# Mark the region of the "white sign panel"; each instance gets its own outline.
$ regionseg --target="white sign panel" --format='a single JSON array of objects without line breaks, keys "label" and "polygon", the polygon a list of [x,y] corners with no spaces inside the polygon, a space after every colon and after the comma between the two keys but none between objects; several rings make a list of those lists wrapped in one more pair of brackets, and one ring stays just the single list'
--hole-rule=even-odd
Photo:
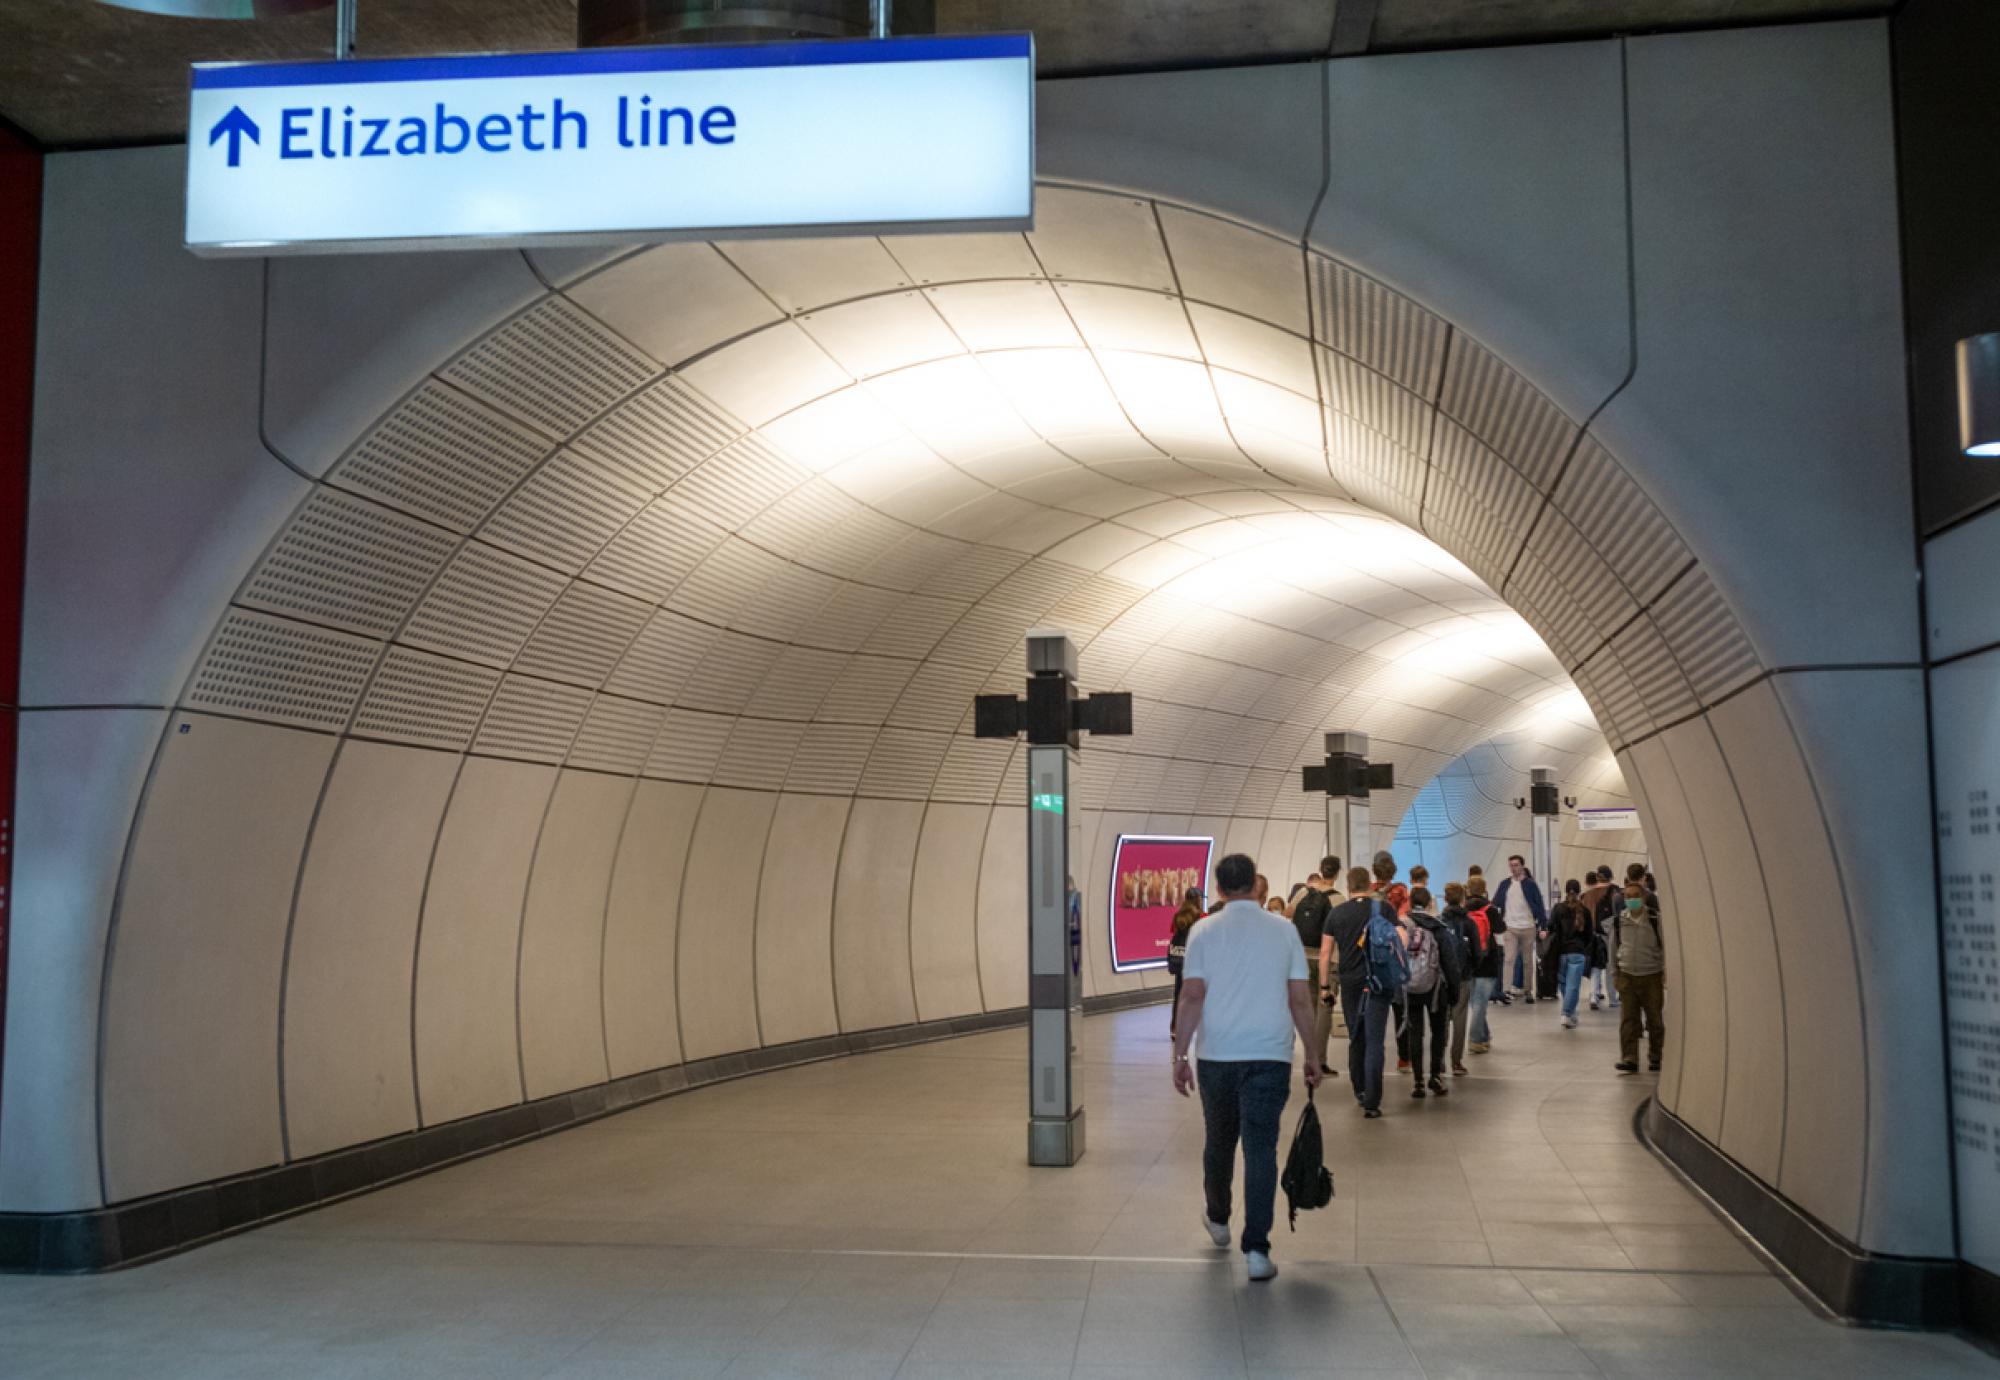
[{"label": "white sign panel", "polygon": [[200,254],[652,240],[753,235],[1032,228],[1033,53],[1028,35],[975,35],[754,45],[597,49],[557,53],[263,65],[197,65],[192,72],[185,242]]},{"label": "white sign panel", "polygon": [[1641,827],[1636,807],[1602,807],[1577,810],[1578,827],[1581,832],[1624,830],[1635,830]]},{"label": "white sign panel", "polygon": [[[1950,1046],[1951,1101],[1962,1256],[1985,1271],[2000,1272],[2000,652],[1989,651],[1931,671],[1937,833],[1943,894],[1944,970]],[[1912,916],[1912,943],[1923,932]]]}]

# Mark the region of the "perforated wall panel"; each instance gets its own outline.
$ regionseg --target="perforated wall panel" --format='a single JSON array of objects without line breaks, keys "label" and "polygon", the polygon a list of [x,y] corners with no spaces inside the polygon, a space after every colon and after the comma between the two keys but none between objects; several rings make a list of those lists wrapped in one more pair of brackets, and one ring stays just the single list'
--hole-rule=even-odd
[{"label": "perforated wall panel", "polygon": [[646,776],[700,783],[707,783],[713,774],[732,725],[731,717],[680,709],[669,710],[645,768]]},{"label": "perforated wall panel", "polygon": [[808,478],[807,473],[755,437],[736,442],[692,471],[672,489],[677,501],[699,516],[726,529],[740,530],[762,511]]},{"label": "perforated wall panel", "polygon": [[1555,504],[1579,530],[1589,535],[1637,600],[1646,604],[1693,559],[1673,527],[1605,448],[1587,436],[1578,447],[1554,495]]},{"label": "perforated wall panel", "polygon": [[1445,323],[1409,300],[1369,278],[1322,256],[1310,256],[1315,336],[1325,344],[1427,399],[1435,395],[1449,330]]},{"label": "perforated wall panel", "polygon": [[737,719],[726,743],[714,777],[716,784],[774,791],[782,786],[805,728],[804,724],[742,717]]},{"label": "perforated wall panel", "polygon": [[463,533],[473,529],[549,449],[549,442],[463,393],[428,379],[367,435],[332,469],[328,482],[369,495]]},{"label": "perforated wall panel", "polygon": [[475,739],[473,751],[485,755],[552,763],[563,760],[591,702],[591,693],[578,687],[511,675],[504,677]]},{"label": "perforated wall panel", "polygon": [[305,727],[336,729],[344,725],[378,655],[380,644],[359,637],[234,608],[227,614],[195,676],[186,698],[187,706]]},{"label": "perforated wall panel", "polygon": [[1505,459],[1535,487],[1545,492],[1551,485],[1579,430],[1549,399],[1491,353],[1459,333],[1453,337],[1440,405],[1442,410]]},{"label": "perforated wall panel", "polygon": [[531,424],[554,439],[566,438],[659,372],[659,367],[587,314],[560,297],[548,297],[482,339],[439,372],[441,377],[497,408]]},{"label": "perforated wall panel", "polygon": [[1760,663],[1745,634],[1705,571],[1697,567],[1675,582],[1659,599],[1652,612],[1653,620],[1684,671],[1695,695],[1709,704],[1753,678],[1759,671]]},{"label": "perforated wall panel", "polygon": [[401,635],[404,641],[503,667],[507,666],[564,587],[561,575],[477,542],[468,542],[438,579]]},{"label": "perforated wall panel", "polygon": [[583,569],[626,523],[630,522],[646,504],[646,493],[571,451],[560,451],[530,477],[481,528],[481,539],[574,573]]},{"label": "perforated wall panel", "polygon": [[1432,412],[1426,400],[1344,356],[1323,349],[1319,352],[1322,382],[1329,407],[1381,435],[1407,451],[1421,455],[1427,450]]},{"label": "perforated wall panel", "polygon": [[741,424],[677,377],[668,377],[640,392],[578,437],[572,448],[646,491],[658,494],[743,433]]},{"label": "perforated wall panel", "polygon": [[1010,742],[959,737],[953,740],[940,766],[933,794],[934,799],[971,803],[990,803],[1002,789],[1003,777],[1014,755],[1014,745]]},{"label": "perforated wall panel", "polygon": [[357,498],[323,488],[316,490],[289,523],[244,586],[238,602],[355,632],[386,636],[395,629],[458,543],[450,533]]},{"label": "perforated wall panel", "polygon": [[718,630],[663,609],[656,614],[635,639],[604,687],[609,692],[662,704],[672,704],[717,636]]},{"label": "perforated wall panel", "polygon": [[786,784],[787,790],[827,794],[850,794],[858,788],[862,772],[877,735],[876,728],[856,725],[820,723],[813,726],[801,739]]},{"label": "perforated wall panel", "polygon": [[595,687],[603,681],[649,617],[646,606],[626,596],[586,583],[572,584],[545,617],[517,658],[513,668],[524,673]]},{"label": "perforated wall panel", "polygon": [[899,729],[884,729],[878,737],[863,773],[860,793],[869,796],[915,799],[927,798],[939,766],[951,740],[950,735]]},{"label": "perforated wall panel", "polygon": [[601,694],[592,705],[576,737],[566,766],[627,775],[640,772],[658,735],[666,711],[658,706]]},{"label": "perforated wall panel", "polygon": [[391,647],[369,688],[352,726],[356,734],[457,751],[467,746],[501,677],[498,671],[401,647]]},{"label": "perforated wall panel", "polygon": [[665,601],[706,556],[725,539],[721,529],[662,500],[644,510],[610,541],[585,571],[587,577],[654,602]]}]

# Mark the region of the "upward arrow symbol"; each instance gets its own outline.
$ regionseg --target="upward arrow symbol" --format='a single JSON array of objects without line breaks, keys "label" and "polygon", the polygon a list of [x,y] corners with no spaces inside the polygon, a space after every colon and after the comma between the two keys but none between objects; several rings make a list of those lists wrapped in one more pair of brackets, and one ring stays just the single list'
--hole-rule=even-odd
[{"label": "upward arrow symbol", "polygon": [[208,142],[212,146],[226,134],[228,138],[227,165],[232,168],[239,166],[242,139],[246,136],[253,143],[260,143],[260,128],[239,106],[233,106],[231,110],[211,128]]}]

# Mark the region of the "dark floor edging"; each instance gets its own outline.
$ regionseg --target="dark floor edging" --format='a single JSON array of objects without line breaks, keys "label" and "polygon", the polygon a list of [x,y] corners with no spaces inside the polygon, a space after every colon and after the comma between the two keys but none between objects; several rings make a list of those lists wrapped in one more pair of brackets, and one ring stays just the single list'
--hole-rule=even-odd
[{"label": "dark floor edging", "polygon": [[[761,1072],[855,1054],[906,1046],[1027,1024],[1027,1007],[844,1034],[741,1052],[654,1070],[298,1161],[100,1209],[52,1214],[0,1213],[0,1272],[87,1273],[141,1263],[682,1092]],[[1168,988],[1145,988],[1085,999],[1086,1015],[1165,1002],[1172,994]]]},{"label": "dark floor edging", "polygon": [[[1642,1139],[1697,1186],[1825,1306],[1848,1321],[1879,1326],[1946,1328],[1972,1323],[1978,1315],[1961,1308],[1961,1263],[1952,1259],[1883,1255],[1860,1248],[1766,1185],[1652,1098],[1646,1101],[1635,1121]],[[1995,1326],[1989,1311],[1987,1327]]]}]

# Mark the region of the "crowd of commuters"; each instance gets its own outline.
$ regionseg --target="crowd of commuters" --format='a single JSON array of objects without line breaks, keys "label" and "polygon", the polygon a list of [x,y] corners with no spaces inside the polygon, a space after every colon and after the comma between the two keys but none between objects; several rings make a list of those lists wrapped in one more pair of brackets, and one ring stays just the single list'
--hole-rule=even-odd
[{"label": "crowd of commuters", "polygon": [[1235,1157],[1240,1142],[1245,1163],[1243,1248],[1253,1281],[1276,1275],[1269,1256],[1279,1122],[1290,1088],[1294,1035],[1304,1047],[1307,1088],[1335,1074],[1328,1060],[1336,1017],[1348,1038],[1348,1083],[1365,1119],[1381,1118],[1388,1048],[1394,1040],[1397,1073],[1410,1076],[1412,1099],[1443,1098],[1468,1071],[1464,1059],[1492,1051],[1491,1006],[1561,1002],[1560,1027],[1575,1030],[1586,987],[1591,1009],[1620,1008],[1618,1072],[1636,1074],[1642,1034],[1650,1070],[1659,1071],[1665,1044],[1663,910],[1645,865],[1630,864],[1620,882],[1608,864],[1562,886],[1551,902],[1518,854],[1491,894],[1480,866],[1434,893],[1427,868],[1413,866],[1404,882],[1392,854],[1382,851],[1366,866],[1344,870],[1337,855],[1286,896],[1277,895],[1245,854],[1229,854],[1214,869],[1219,900],[1205,910],[1201,891],[1188,888],[1173,922],[1168,964],[1174,975],[1174,1084],[1181,1094],[1200,1090],[1205,1125],[1203,1225],[1217,1246],[1228,1246]]}]

